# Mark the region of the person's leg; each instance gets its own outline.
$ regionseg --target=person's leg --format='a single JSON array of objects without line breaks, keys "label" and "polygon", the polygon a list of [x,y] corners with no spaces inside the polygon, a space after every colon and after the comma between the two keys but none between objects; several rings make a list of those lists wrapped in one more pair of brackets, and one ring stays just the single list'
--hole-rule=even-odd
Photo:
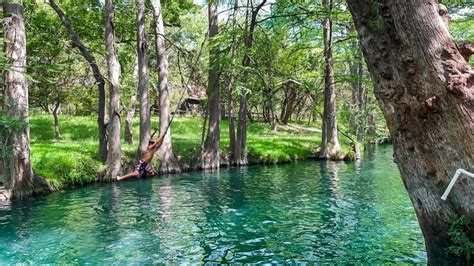
[{"label": "person's leg", "polygon": [[144,163],[144,161],[142,160],[140,160],[135,167],[133,172],[130,173],[126,175],[122,176],[117,176],[117,181],[118,181],[129,178],[134,177],[136,177],[140,175],[141,169]]},{"label": "person's leg", "polygon": [[134,171],[126,175],[122,176],[117,176],[117,181],[123,180],[129,178],[133,177],[137,177],[139,175],[139,171],[138,170],[134,170]]},{"label": "person's leg", "polygon": [[157,174],[153,171],[149,171],[151,172],[147,172],[146,175],[148,177],[152,177],[156,175]]},{"label": "person's leg", "polygon": [[145,167],[147,177],[152,177],[156,174],[152,166],[150,165],[152,164],[147,164],[146,169]]}]

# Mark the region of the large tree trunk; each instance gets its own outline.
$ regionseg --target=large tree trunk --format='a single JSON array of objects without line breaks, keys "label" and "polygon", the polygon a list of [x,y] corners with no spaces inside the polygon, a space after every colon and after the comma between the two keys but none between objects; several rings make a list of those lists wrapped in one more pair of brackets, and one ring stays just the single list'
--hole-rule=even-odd
[{"label": "large tree trunk", "polygon": [[[3,9],[4,17],[3,21],[5,38],[4,45],[4,53],[6,58],[11,64],[10,69],[4,71],[5,92],[4,93],[4,105],[3,109],[8,116],[22,120],[27,124],[28,122],[28,85],[26,75],[26,39],[23,10],[22,4],[11,4],[3,3]],[[6,180],[5,188],[12,193],[2,193],[4,197],[9,196],[17,198],[22,198],[29,195],[47,192],[53,190],[46,181],[39,177],[34,175],[31,164],[30,158],[29,127],[25,125],[25,128],[19,132],[15,132],[8,137],[7,146],[11,150],[11,154],[8,158],[4,158],[5,168],[3,169]]]},{"label": "large tree trunk", "polygon": [[48,0],[51,6],[59,17],[63,25],[69,33],[73,46],[77,47],[80,50],[81,54],[88,63],[91,68],[93,72],[94,77],[98,87],[99,96],[98,105],[98,118],[99,140],[99,157],[102,161],[106,161],[108,149],[107,148],[108,143],[107,138],[107,128],[108,122],[106,116],[106,105],[105,80],[101,73],[94,57],[89,51],[87,47],[82,43],[79,37],[73,29],[71,24],[69,20],[64,13],[59,7],[54,0]]},{"label": "large tree trunk", "polygon": [[[458,50],[447,27],[438,13],[438,2],[434,0],[401,0],[397,1],[349,0],[349,5],[361,42],[364,55],[374,83],[375,93],[387,122],[394,144],[394,158],[400,170],[402,179],[415,209],[425,240],[429,263],[445,265],[468,264],[472,265],[473,261],[468,261],[466,254],[460,256],[446,255],[446,249],[455,244],[447,233],[454,221],[463,215],[470,220],[471,228],[474,223],[474,191],[472,183],[467,180],[459,182],[455,185],[447,201],[442,201],[440,197],[456,170],[460,167],[472,172],[474,168],[474,72]],[[474,238],[472,230],[466,233],[472,245]]]},{"label": "large tree trunk", "polygon": [[[235,165],[248,165],[246,143],[246,133],[247,127],[246,127],[248,108],[248,93],[243,91],[240,101],[239,111],[238,116],[238,120],[236,144]],[[265,4],[268,0],[263,0],[254,10],[252,7],[250,21],[248,25],[246,25],[246,35],[244,40],[244,44],[246,51],[243,58],[242,65],[244,69],[242,79],[244,82],[248,80],[249,73],[248,69],[250,68],[251,64],[250,57],[249,53],[253,46],[254,36],[254,30],[257,24],[257,17],[260,10]]]},{"label": "large tree trunk", "polygon": [[159,75],[160,79],[159,83],[160,101],[160,136],[165,136],[163,143],[158,152],[160,159],[160,172],[165,173],[180,172],[181,168],[179,162],[172,149],[171,127],[169,127],[170,119],[170,102],[169,97],[168,74],[168,61],[165,43],[165,34],[162,10],[160,0],[153,0],[152,3],[154,13],[156,42],[155,46],[159,64]]},{"label": "large tree trunk", "polygon": [[148,46],[146,37],[145,20],[146,15],[145,8],[145,0],[137,0],[136,4],[137,6],[137,45],[138,67],[138,78],[139,76],[138,88],[140,108],[140,135],[137,155],[140,159],[146,150],[150,137],[151,126],[150,117],[150,111],[148,93],[148,67],[147,56]]},{"label": "large tree trunk", "polygon": [[219,169],[220,163],[220,153],[219,149],[220,139],[220,99],[219,76],[219,47],[213,43],[213,38],[218,35],[218,26],[217,1],[211,0],[208,5],[209,37],[209,42],[211,47],[209,51],[209,61],[208,84],[207,92],[208,96],[208,107],[209,117],[207,131],[207,135],[203,147],[201,158],[201,167],[204,169]]},{"label": "large tree trunk", "polygon": [[332,0],[323,0],[323,6],[328,14],[323,23],[324,54],[325,60],[325,92],[322,133],[321,151],[319,157],[323,159],[340,160],[344,158],[344,155],[340,147],[338,139],[336,104],[336,93],[335,89],[332,56],[332,20],[329,14],[332,9]]},{"label": "large tree trunk", "polygon": [[110,123],[108,128],[109,132],[107,164],[107,172],[104,178],[105,181],[115,180],[117,176],[122,173],[121,159],[120,118],[120,78],[121,72],[120,63],[119,63],[116,49],[114,29],[115,26],[114,21],[114,9],[113,0],[105,0],[105,7],[106,20],[105,29],[105,40],[107,52],[108,80],[109,78],[110,114]]}]

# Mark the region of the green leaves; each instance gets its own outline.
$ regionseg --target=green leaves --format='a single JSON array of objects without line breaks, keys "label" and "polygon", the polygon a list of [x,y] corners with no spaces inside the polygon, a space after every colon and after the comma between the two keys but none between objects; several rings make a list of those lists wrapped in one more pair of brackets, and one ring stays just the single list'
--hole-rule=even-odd
[{"label": "green leaves", "polygon": [[18,133],[25,129],[28,125],[23,119],[15,117],[10,116],[6,113],[0,109],[0,158],[5,158],[11,155],[11,147],[8,146],[8,141],[14,133]]},{"label": "green leaves", "polygon": [[459,217],[452,225],[448,232],[448,236],[450,237],[454,244],[448,248],[446,252],[453,254],[457,256],[465,256],[469,261],[474,255],[474,243],[470,241],[469,236],[471,236],[473,232],[472,230],[471,224],[468,218],[464,216]]},{"label": "green leaves", "polygon": [[0,110],[0,132],[2,132],[2,135],[9,135],[13,133],[17,133],[22,131],[22,130],[26,128],[27,124],[23,119],[15,117],[10,116],[3,111]]}]

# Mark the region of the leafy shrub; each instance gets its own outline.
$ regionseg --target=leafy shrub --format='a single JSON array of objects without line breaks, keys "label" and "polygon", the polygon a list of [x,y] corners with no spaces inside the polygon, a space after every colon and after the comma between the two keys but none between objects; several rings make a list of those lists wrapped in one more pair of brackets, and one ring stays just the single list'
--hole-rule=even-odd
[{"label": "leafy shrub", "polygon": [[43,153],[34,163],[35,167],[35,172],[49,181],[57,190],[68,186],[93,182],[100,168],[100,163],[87,156],[76,153],[50,152],[52,153]]},{"label": "leafy shrub", "polygon": [[462,216],[456,220],[448,231],[448,235],[449,235],[454,244],[447,248],[447,252],[453,254],[457,256],[465,256],[469,261],[474,254],[474,243],[468,237],[473,234],[469,219],[464,216]]}]

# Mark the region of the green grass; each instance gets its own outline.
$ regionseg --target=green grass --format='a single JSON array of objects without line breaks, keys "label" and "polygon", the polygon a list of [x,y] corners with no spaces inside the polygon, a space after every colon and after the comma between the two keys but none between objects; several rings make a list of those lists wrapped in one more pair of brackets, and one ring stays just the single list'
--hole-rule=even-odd
[{"label": "green grass", "polygon": [[[96,118],[92,117],[60,116],[59,120],[61,135],[61,140],[54,140],[53,116],[38,115],[30,118],[31,136],[31,154],[33,166],[36,173],[46,178],[58,189],[68,186],[92,182],[106,167],[97,159],[98,137]],[[299,125],[281,126],[276,133],[270,130],[267,124],[259,123],[248,124],[248,156],[250,161],[254,163],[275,163],[288,162],[305,158],[320,143],[320,133],[318,129]],[[198,159],[201,140],[202,118],[181,117],[176,118],[172,126],[173,146],[175,153],[180,156],[182,161],[192,166]],[[134,145],[129,145],[122,141],[123,159],[126,165],[133,164],[139,129],[138,118],[134,122]],[[222,121],[221,128],[221,150],[226,151],[229,145],[228,128],[228,121]],[[158,123],[157,119],[152,119],[152,126],[156,127]]]}]

